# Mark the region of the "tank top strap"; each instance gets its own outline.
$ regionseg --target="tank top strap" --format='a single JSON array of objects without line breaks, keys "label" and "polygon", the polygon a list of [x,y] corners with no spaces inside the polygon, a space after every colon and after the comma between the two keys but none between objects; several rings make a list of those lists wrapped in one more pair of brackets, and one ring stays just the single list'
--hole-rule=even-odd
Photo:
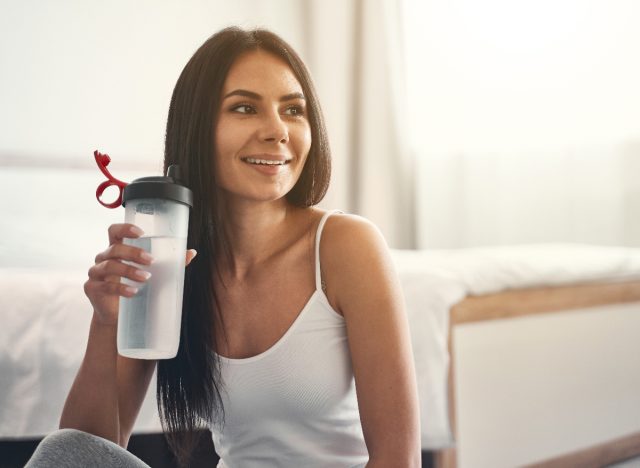
[{"label": "tank top strap", "polygon": [[344,213],[339,210],[332,210],[326,212],[322,217],[319,223],[316,234],[315,241],[315,272],[316,290],[320,291],[324,290],[323,286],[323,282],[321,277],[320,254],[320,241],[324,225],[327,220],[332,214],[339,213]]}]

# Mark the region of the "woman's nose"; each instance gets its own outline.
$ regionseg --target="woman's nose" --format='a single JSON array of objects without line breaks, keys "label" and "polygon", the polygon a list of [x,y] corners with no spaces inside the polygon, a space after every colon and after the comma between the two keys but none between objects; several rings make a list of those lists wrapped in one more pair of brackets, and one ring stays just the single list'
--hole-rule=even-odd
[{"label": "woman's nose", "polygon": [[289,139],[288,131],[288,127],[282,119],[278,112],[273,112],[266,115],[262,126],[260,136],[263,141],[287,143]]}]

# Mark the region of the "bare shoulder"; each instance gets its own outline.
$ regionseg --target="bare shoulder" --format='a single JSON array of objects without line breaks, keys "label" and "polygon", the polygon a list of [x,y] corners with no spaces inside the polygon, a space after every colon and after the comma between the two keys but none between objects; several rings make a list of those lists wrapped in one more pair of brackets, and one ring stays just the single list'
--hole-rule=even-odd
[{"label": "bare shoulder", "polygon": [[378,227],[366,218],[357,215],[349,214],[337,213],[328,218],[323,234],[322,243],[326,245],[329,252],[341,251],[343,253],[354,249],[359,250],[367,250],[373,247],[377,246],[386,248],[386,243],[383,236]]},{"label": "bare shoulder", "polygon": [[378,227],[370,221],[360,216],[347,214],[337,214],[331,216],[327,221],[322,235],[320,252],[323,277],[327,286],[327,295],[331,303],[339,312],[344,314],[346,303],[355,296],[370,295],[376,295],[376,291],[381,292],[387,290],[395,281],[396,274],[386,241]]},{"label": "bare shoulder", "polygon": [[367,219],[357,215],[347,214],[335,214],[328,218],[322,235],[321,246],[321,261],[329,272],[334,266],[341,270],[346,264],[361,263],[368,263],[381,255],[385,255],[388,250],[386,242],[381,232],[377,226]]}]

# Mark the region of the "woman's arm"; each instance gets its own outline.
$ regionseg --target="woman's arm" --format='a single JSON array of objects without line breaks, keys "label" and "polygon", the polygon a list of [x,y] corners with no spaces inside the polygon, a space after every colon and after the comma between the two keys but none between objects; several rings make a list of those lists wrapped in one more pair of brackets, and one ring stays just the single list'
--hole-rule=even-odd
[{"label": "woman's arm", "polygon": [[[120,281],[123,276],[136,281],[145,281],[136,275],[136,267],[123,263],[127,261],[143,265],[151,262],[143,257],[144,251],[139,248],[122,244],[125,238],[137,238],[143,233],[132,224],[114,224],[109,227],[109,247],[96,256],[95,264],[89,270],[84,290],[94,309],[85,356],[65,402],[59,427],[78,429],[104,438],[126,447],[155,369],[156,361],[131,359],[118,355],[116,338],[120,296],[131,297],[134,293],[125,289],[125,285]],[[186,266],[196,256],[195,250],[189,250],[186,254]]]},{"label": "woman's arm", "polygon": [[134,423],[143,401],[156,365],[156,361],[134,360],[117,355],[116,344],[116,325],[103,325],[94,317],[91,324],[85,356],[66,400],[60,422],[60,428],[75,428],[105,438],[126,448]]},{"label": "woman's arm", "polygon": [[370,457],[369,466],[419,467],[421,463],[418,395],[410,337],[401,288],[384,239],[376,227],[362,218],[350,215],[330,217],[322,239],[321,259],[328,297],[331,303],[345,317],[358,398],[362,426]]}]

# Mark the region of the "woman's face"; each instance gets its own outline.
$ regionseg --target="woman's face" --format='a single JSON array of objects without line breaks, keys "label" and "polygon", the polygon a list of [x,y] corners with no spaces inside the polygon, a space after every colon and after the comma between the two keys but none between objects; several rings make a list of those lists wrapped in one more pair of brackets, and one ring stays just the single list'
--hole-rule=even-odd
[{"label": "woman's face", "polygon": [[300,175],[311,146],[311,131],[302,87],[287,63],[269,52],[258,50],[242,54],[231,67],[224,83],[218,121],[215,131],[215,163],[219,186],[231,196],[256,201],[268,201],[282,198],[292,189]]}]

